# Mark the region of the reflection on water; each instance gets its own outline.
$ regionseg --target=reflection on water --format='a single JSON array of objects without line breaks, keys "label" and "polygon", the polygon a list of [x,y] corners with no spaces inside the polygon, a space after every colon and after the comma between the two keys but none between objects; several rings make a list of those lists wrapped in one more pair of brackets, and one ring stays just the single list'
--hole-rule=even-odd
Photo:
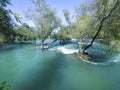
[{"label": "reflection on water", "polygon": [[[100,64],[95,64],[95,65],[88,63],[83,62],[82,60],[78,60],[74,57],[70,55],[65,55],[56,51],[56,49],[52,50],[53,51],[49,50],[42,51],[38,49],[35,48],[34,45],[21,45],[17,44],[15,45],[10,45],[2,46],[0,50],[0,83],[1,83],[6,80],[7,84],[8,85],[12,86],[10,90],[119,90],[120,88],[119,83],[120,85],[120,79],[119,81],[120,75],[120,71],[119,73],[120,66],[120,62],[119,64],[120,58],[120,54],[112,54],[105,56],[105,59],[108,59],[109,63],[110,64],[101,65],[104,63]],[[101,52],[95,49],[95,47],[94,47],[89,51],[91,55],[93,54],[92,50],[96,51],[97,58],[102,59],[103,56],[99,56],[97,55]],[[101,46],[98,46],[100,45],[97,46],[101,48],[99,50],[106,48]],[[66,49],[71,48],[68,46],[64,46]],[[104,55],[106,55],[106,52],[104,52]],[[109,58],[106,57],[110,56],[109,57]]]}]

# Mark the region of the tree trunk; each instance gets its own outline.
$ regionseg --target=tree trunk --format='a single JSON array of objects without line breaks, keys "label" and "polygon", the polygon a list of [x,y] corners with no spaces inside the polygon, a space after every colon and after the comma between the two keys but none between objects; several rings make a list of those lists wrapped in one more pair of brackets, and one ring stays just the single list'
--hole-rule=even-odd
[{"label": "tree trunk", "polygon": [[40,45],[42,51],[43,49],[44,51],[44,40],[41,40],[41,47]]},{"label": "tree trunk", "polygon": [[82,42],[81,39],[78,43],[79,49],[79,53],[82,53],[82,49],[83,45],[82,46]]},{"label": "tree trunk", "polygon": [[108,14],[107,16],[103,17],[101,21],[100,20],[100,24],[97,31],[90,44],[86,46],[83,50],[84,55],[85,54],[89,54],[86,52],[85,51],[92,46],[95,40],[99,34],[102,28],[103,22],[110,16],[111,16],[112,13],[116,8],[119,3],[119,0],[117,0],[115,4],[111,10]]}]

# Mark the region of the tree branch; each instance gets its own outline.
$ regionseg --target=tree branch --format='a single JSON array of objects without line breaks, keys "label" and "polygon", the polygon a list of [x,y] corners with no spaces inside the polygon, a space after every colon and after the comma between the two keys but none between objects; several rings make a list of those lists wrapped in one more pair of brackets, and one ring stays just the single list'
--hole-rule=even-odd
[{"label": "tree branch", "polygon": [[110,15],[111,17],[111,15],[116,8],[119,2],[119,0],[117,0],[115,4],[111,10],[108,14],[107,16],[103,17],[101,21],[100,20],[100,24],[97,31],[90,44],[86,46],[83,50],[83,53],[86,54],[88,53],[84,52],[90,47],[92,46],[94,42],[101,30],[103,25],[103,23]]}]

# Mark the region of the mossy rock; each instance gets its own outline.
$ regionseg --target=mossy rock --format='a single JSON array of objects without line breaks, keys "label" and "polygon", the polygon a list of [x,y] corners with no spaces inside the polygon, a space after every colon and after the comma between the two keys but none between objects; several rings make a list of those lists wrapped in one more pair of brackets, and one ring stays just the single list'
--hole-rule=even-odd
[{"label": "mossy rock", "polygon": [[90,57],[89,56],[82,53],[78,53],[73,55],[80,60],[84,60],[89,61]]}]

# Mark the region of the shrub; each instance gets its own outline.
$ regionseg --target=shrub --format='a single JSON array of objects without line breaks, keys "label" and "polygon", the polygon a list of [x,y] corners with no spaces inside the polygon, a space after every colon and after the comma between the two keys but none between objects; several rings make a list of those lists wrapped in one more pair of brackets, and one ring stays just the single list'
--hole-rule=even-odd
[{"label": "shrub", "polygon": [[6,41],[4,34],[0,33],[0,44],[5,43],[3,42],[7,42]]}]

